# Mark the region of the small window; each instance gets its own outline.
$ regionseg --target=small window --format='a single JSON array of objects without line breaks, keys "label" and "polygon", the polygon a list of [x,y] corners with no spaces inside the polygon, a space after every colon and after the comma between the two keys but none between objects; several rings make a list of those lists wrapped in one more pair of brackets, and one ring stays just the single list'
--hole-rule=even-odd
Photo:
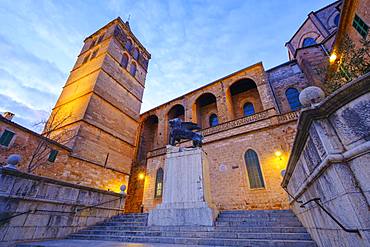
[{"label": "small window", "polygon": [[255,112],[254,105],[252,103],[248,102],[249,103],[246,103],[243,107],[244,116],[250,116],[254,114]]},{"label": "small window", "polygon": [[127,54],[124,53],[122,56],[121,63],[120,64],[123,68],[127,68],[128,62],[128,58]]},{"label": "small window", "polygon": [[58,150],[53,150],[55,149],[51,150],[50,155],[49,153],[48,161],[50,162],[54,162],[56,159],[58,152]]},{"label": "small window", "polygon": [[97,44],[101,43],[104,37],[104,34],[100,36],[97,41]]},{"label": "small window", "polygon": [[96,57],[97,53],[98,53],[98,49],[97,48],[94,52],[93,50],[90,60]]},{"label": "small window", "polygon": [[130,74],[135,77],[136,72],[137,68],[136,70],[136,64],[134,63],[132,63],[130,67]]},{"label": "small window", "polygon": [[89,48],[90,49],[95,46],[96,40],[95,39],[93,40],[92,41]]},{"label": "small window", "polygon": [[317,44],[314,38],[310,37],[306,38],[305,38],[303,42],[303,45],[301,46],[306,47],[311,46]]},{"label": "small window", "polygon": [[214,127],[214,126],[218,125],[218,118],[216,114],[211,114],[209,118],[209,125],[210,127]]},{"label": "small window", "polygon": [[128,39],[125,45],[126,50],[130,51],[132,46],[132,41],[129,39]]},{"label": "small window", "polygon": [[353,26],[359,33],[364,39],[366,39],[368,32],[369,27],[368,26],[360,17],[356,14],[352,24]]},{"label": "small window", "polygon": [[90,56],[90,54],[87,54],[84,58],[82,62],[82,64],[85,64],[88,60]]},{"label": "small window", "polygon": [[285,93],[289,104],[292,111],[298,110],[302,106],[299,100],[299,91],[297,89],[293,88],[288,88]]},{"label": "small window", "polygon": [[136,60],[138,60],[139,56],[139,51],[136,47],[133,51],[133,58]]},{"label": "small window", "polygon": [[155,198],[159,198],[162,197],[163,191],[163,177],[164,173],[162,168],[159,168],[157,171],[156,175],[155,192]]},{"label": "small window", "polygon": [[262,173],[258,157],[256,152],[250,149],[246,151],[245,155],[245,159],[250,187],[252,189],[259,188],[263,188],[265,187],[262,175]]},{"label": "small window", "polygon": [[337,14],[334,19],[334,23],[336,27],[337,26],[338,28],[339,24],[340,16],[341,15]]},{"label": "small window", "polygon": [[0,138],[0,145],[7,147],[8,147],[11,141],[15,134],[15,133],[8,130],[5,130],[2,134]]}]

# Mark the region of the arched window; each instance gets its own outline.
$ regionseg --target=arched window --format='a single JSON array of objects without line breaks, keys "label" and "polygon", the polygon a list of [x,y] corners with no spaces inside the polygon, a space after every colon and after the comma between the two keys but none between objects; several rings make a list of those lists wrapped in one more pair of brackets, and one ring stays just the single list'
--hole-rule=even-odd
[{"label": "arched window", "polygon": [[139,50],[136,48],[134,49],[132,55],[133,53],[133,58],[136,60],[138,60],[139,56]]},{"label": "arched window", "polygon": [[259,160],[256,152],[250,149],[246,151],[245,155],[245,159],[248,175],[249,182],[250,184],[250,188],[264,188],[264,183],[260,166]]},{"label": "arched window", "polygon": [[309,38],[305,38],[303,41],[303,45],[301,46],[305,47],[315,45],[316,43],[315,39],[311,37],[307,37]]},{"label": "arched window", "polygon": [[334,23],[338,28],[339,24],[340,16],[341,15],[337,14],[334,19]]},{"label": "arched window", "polygon": [[132,63],[130,67],[130,74],[133,76],[135,76],[136,72],[137,68],[136,70],[136,64],[134,63]]},{"label": "arched window", "polygon": [[297,109],[301,108],[301,104],[299,100],[299,91],[295,88],[288,88],[285,93],[289,104],[292,111],[299,110]]},{"label": "arched window", "polygon": [[249,116],[254,114],[255,112],[254,107],[252,103],[248,102],[249,103],[244,104],[243,108],[244,116]]},{"label": "arched window", "polygon": [[159,198],[162,197],[163,191],[163,177],[164,173],[162,168],[159,168],[157,171],[156,175],[155,192],[155,198]]},{"label": "arched window", "polygon": [[218,125],[218,118],[216,114],[211,114],[209,118],[209,125],[210,127],[214,127],[214,126]]},{"label": "arched window", "polygon": [[132,41],[129,39],[128,39],[125,45],[126,50],[130,51],[132,46]]},{"label": "arched window", "polygon": [[128,62],[128,58],[127,54],[124,53],[122,56],[121,63],[120,64],[123,68],[127,68]]}]

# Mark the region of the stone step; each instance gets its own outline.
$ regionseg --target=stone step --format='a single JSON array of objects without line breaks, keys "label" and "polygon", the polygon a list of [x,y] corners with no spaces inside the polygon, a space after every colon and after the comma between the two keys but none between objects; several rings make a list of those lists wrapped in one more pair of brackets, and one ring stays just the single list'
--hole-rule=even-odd
[{"label": "stone step", "polygon": [[111,218],[110,221],[115,222],[147,222],[147,219],[145,218]]},{"label": "stone step", "polygon": [[103,223],[102,224],[102,225],[115,226],[119,225],[130,226],[146,226],[146,222],[142,222],[128,221],[121,221],[109,220],[111,221],[107,221]]},{"label": "stone step", "polygon": [[266,215],[285,216],[294,216],[294,214],[292,211],[288,210],[238,210],[234,211],[222,211],[221,210],[220,215],[259,215],[257,216]]},{"label": "stone step", "polygon": [[292,227],[298,227],[302,226],[300,222],[298,221],[286,221],[288,222],[282,221],[263,221],[255,220],[253,221],[247,221],[239,222],[241,221],[232,222],[228,221],[222,222],[224,221],[216,221],[215,224],[217,226],[238,226],[249,227],[253,227],[257,226],[262,227],[266,226],[267,227],[277,227],[281,226]]},{"label": "stone step", "polygon": [[230,218],[226,217],[219,217],[221,218],[217,218],[217,222],[252,222],[256,221],[267,222],[275,222],[279,221],[288,222],[299,222],[298,218],[294,217],[287,217],[283,218],[279,217],[234,217]]},{"label": "stone step", "polygon": [[242,232],[226,232],[204,231],[187,231],[189,232],[181,231],[183,232],[175,231],[151,231],[147,230],[141,231],[129,231],[111,230],[113,229],[105,230],[100,230],[93,229],[89,230],[84,230],[79,232],[78,234],[89,235],[102,235],[125,236],[153,236],[170,237],[203,238],[225,238],[229,239],[233,238],[240,239],[269,239],[292,240],[311,240],[309,233],[258,233],[254,232],[250,233]]},{"label": "stone step", "polygon": [[151,227],[143,226],[138,226],[134,227],[128,226],[113,226],[96,225],[87,229],[96,230],[109,230],[109,229],[113,230],[134,231],[142,231],[146,230],[153,231],[171,231],[175,232],[184,231],[205,231],[228,232],[250,232],[263,233],[267,232],[276,233],[305,233],[307,232],[305,228],[301,226],[302,227],[246,227],[242,226],[226,227],[219,226],[215,227],[199,226],[183,226],[179,227],[173,226],[149,226]]},{"label": "stone step", "polygon": [[216,238],[197,238],[165,237],[157,237],[135,236],[123,236],[101,235],[95,235],[75,234],[68,237],[68,238],[73,239],[103,240],[110,240],[126,242],[157,243],[177,244],[198,245],[225,246],[267,246],[306,247],[312,247],[317,245],[313,241],[307,240],[282,240],[260,239],[238,239]]}]

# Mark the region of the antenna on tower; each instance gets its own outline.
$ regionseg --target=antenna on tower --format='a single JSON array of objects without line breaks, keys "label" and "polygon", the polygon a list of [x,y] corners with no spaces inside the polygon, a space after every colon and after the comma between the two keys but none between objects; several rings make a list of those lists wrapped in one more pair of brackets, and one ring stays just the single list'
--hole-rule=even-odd
[{"label": "antenna on tower", "polygon": [[131,14],[129,14],[126,22],[129,22],[131,17]]}]

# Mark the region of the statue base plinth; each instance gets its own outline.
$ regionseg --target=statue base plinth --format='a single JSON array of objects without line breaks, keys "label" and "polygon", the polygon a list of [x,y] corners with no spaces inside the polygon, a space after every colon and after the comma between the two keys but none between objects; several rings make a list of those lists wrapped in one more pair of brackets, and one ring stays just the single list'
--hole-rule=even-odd
[{"label": "statue base plinth", "polygon": [[212,226],[218,214],[218,212],[211,200],[208,163],[206,155],[201,148],[182,148],[167,146],[167,150],[164,171],[163,199],[161,204],[149,212],[148,225],[169,226],[195,225],[204,226]]}]

